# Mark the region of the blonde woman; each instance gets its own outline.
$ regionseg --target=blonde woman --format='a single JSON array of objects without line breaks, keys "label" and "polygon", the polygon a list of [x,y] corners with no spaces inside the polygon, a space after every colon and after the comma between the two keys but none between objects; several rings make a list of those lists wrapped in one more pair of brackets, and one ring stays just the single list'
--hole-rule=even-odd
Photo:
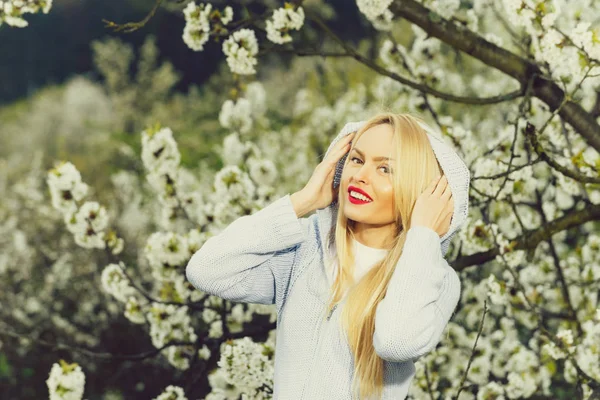
[{"label": "blonde woman", "polygon": [[415,372],[414,361],[435,348],[458,303],[461,287],[458,275],[444,259],[450,241],[468,216],[469,170],[456,152],[421,120],[408,114],[379,113],[367,121],[347,123],[332,142],[322,162],[317,166],[307,184],[299,191],[282,197],[252,215],[240,217],[218,234],[212,237],[193,255],[186,269],[187,278],[198,289],[230,301],[275,304],[278,312],[275,359],[274,400],[405,399]]}]

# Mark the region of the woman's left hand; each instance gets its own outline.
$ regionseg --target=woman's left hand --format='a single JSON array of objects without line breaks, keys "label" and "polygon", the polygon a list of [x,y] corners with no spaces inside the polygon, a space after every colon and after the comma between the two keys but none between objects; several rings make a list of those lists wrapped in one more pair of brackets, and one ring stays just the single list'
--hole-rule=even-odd
[{"label": "woman's left hand", "polygon": [[410,226],[420,225],[428,227],[437,232],[440,237],[447,233],[450,223],[454,208],[454,202],[450,187],[448,184],[446,176],[442,175],[441,177],[434,180],[421,194],[418,198],[413,209]]}]

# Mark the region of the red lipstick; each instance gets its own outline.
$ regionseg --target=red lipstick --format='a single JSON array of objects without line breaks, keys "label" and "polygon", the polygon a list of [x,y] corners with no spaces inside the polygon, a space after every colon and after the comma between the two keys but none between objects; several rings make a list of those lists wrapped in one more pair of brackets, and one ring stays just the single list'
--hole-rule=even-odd
[{"label": "red lipstick", "polygon": [[[349,186],[348,189],[348,197],[349,201],[353,204],[366,204],[372,202],[372,200],[372,199],[366,192],[361,189],[354,186]],[[352,197],[350,194],[351,190],[361,194],[367,198],[371,201],[365,201]]]}]

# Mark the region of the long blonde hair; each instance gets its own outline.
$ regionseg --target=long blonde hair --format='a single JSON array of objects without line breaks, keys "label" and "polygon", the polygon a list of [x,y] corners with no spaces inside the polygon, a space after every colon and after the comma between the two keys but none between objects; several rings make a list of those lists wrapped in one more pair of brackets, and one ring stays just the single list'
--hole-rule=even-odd
[{"label": "long blonde hair", "polygon": [[[424,130],[419,124],[420,119],[411,115],[380,112],[365,123],[357,132],[352,142],[352,148],[363,133],[372,127],[382,124],[388,124],[393,128],[392,168],[395,172],[391,176],[393,186],[396,232],[391,249],[382,261],[376,263],[364,277],[353,286],[354,266],[354,257],[352,243],[354,236],[354,221],[347,219],[339,209],[343,209],[346,198],[345,193],[339,193],[335,221],[329,233],[328,247],[335,250],[334,262],[328,268],[337,268],[338,273],[331,288],[327,316],[336,303],[340,302],[344,293],[348,290],[346,302],[340,318],[340,324],[347,337],[354,361],[354,372],[352,384],[353,398],[367,399],[374,395],[379,399],[382,395],[384,370],[383,361],[374,350],[373,337],[375,326],[375,313],[377,305],[385,296],[389,282],[401,255],[406,236],[403,221],[409,226],[411,213],[418,196],[433,179],[443,173]],[[344,166],[349,162],[347,157]],[[342,188],[341,182],[338,191]]]}]

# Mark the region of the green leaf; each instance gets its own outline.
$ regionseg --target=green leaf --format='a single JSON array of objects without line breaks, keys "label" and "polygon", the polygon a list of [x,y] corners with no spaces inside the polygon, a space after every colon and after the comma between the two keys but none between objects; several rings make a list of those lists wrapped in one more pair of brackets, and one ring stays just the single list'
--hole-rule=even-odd
[{"label": "green leaf", "polygon": [[0,353],[0,377],[8,377],[12,376],[12,368],[7,358],[4,353]]}]

